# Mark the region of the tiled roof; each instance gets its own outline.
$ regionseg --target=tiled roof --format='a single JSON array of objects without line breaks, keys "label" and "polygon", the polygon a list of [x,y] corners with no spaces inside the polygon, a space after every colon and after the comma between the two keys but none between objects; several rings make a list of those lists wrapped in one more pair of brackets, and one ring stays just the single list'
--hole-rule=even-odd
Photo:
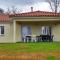
[{"label": "tiled roof", "polygon": [[10,20],[9,16],[4,14],[0,14],[0,22],[5,22],[10,21]]},{"label": "tiled roof", "polygon": [[10,16],[19,17],[21,16],[21,17],[25,16],[23,17],[34,16],[60,16],[60,13],[49,12],[39,11],[33,11],[35,12],[30,12],[17,14],[12,15]]},{"label": "tiled roof", "polygon": [[10,21],[10,18],[17,17],[32,17],[37,16],[35,17],[42,16],[60,16],[60,13],[47,12],[39,11],[35,11],[33,12],[29,12],[17,14],[5,15],[7,14],[0,14],[0,22],[5,22]]}]

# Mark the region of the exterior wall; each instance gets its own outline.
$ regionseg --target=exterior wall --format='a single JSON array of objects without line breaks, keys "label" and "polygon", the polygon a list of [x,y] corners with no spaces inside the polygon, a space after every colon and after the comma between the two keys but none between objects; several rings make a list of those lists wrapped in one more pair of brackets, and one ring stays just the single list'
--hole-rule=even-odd
[{"label": "exterior wall", "polygon": [[16,42],[20,42],[21,40],[21,25],[17,23],[16,24]]},{"label": "exterior wall", "polygon": [[5,23],[7,22],[3,23],[0,23],[0,26],[4,26],[4,35],[0,35],[0,43],[13,43],[13,32],[12,27],[13,29],[12,24],[13,23],[7,23],[9,22]]},{"label": "exterior wall", "polygon": [[41,33],[41,25],[31,25],[32,31],[32,35],[38,35],[38,37]]},{"label": "exterior wall", "polygon": [[60,41],[60,24],[53,25],[53,29],[52,27],[53,31],[52,32],[54,36],[54,41]]},{"label": "exterior wall", "polygon": [[50,21],[48,22],[53,21],[60,21],[60,17],[59,16],[55,17],[51,16],[53,17],[49,16],[51,17],[46,16],[48,17],[44,16],[46,17],[41,16],[37,17],[36,16],[34,17],[15,17],[15,20],[18,21],[24,21],[22,22],[27,21],[37,21],[35,22],[40,21],[44,21],[42,22],[46,21]]},{"label": "exterior wall", "polygon": [[[22,30],[21,32],[22,28],[21,30],[22,27],[20,26],[24,25],[23,23],[21,24],[16,23],[16,42],[21,42],[22,38],[22,32],[21,34]],[[26,25],[32,26],[31,27],[32,31],[32,35],[38,35],[38,36],[42,33],[40,32],[41,30],[41,26],[39,24],[38,26],[34,24],[33,25],[29,24],[25,24]]]},{"label": "exterior wall", "polygon": [[[16,42],[20,42],[22,40],[21,37],[22,37],[22,34],[21,34],[21,26],[25,24],[25,25],[30,25],[32,30],[32,35],[38,35],[39,36],[41,34],[41,26],[47,26],[48,25],[52,26],[52,35],[54,35],[54,41],[60,41],[60,23],[58,23],[54,21],[54,22],[43,22],[41,23],[41,21],[38,22],[32,21],[32,22],[29,21],[30,19],[25,19],[26,21],[24,22],[24,21],[21,21],[24,20],[23,18],[20,22],[18,19],[16,19]],[[15,37],[13,36],[13,23],[11,22],[10,24],[9,22],[5,22],[5,23],[0,23],[1,26],[4,26],[5,31],[4,31],[4,35],[1,36],[0,34],[0,43],[14,43],[13,37]],[[19,23],[17,23],[17,20]],[[36,21],[38,20],[36,19]],[[57,23],[56,25],[55,23]],[[32,19],[33,20],[33,19]],[[55,23],[54,22],[55,22]]]},{"label": "exterior wall", "polygon": [[[60,41],[60,22],[59,24],[60,20],[59,22],[60,18],[56,17],[51,17],[47,18],[49,17],[45,17],[39,18],[41,17],[38,18],[37,16],[36,20],[34,16],[34,18],[30,18],[26,17],[28,18],[24,18],[20,17],[22,18],[16,18],[15,21],[21,22],[18,24],[17,22],[16,27],[16,42],[18,42],[22,40],[21,37],[22,37],[21,30],[21,24],[24,25],[24,24],[29,25],[31,26],[32,30],[32,35],[40,35],[41,33],[41,26],[49,26],[47,25],[52,26],[52,35],[54,35],[54,40],[52,41]],[[44,20],[44,18],[45,18],[45,19]]]},{"label": "exterior wall", "polygon": [[17,22],[16,27],[16,42],[20,42],[22,40],[21,37],[22,37],[21,30],[21,25],[25,25],[23,24],[31,26],[32,31],[32,35],[37,35],[37,36],[41,35],[41,27],[44,26],[51,26],[52,28],[52,35],[54,35],[53,39],[55,39],[52,41],[60,41],[60,24],[59,23],[55,24],[49,23],[43,23],[39,24],[33,23],[34,24],[30,23],[27,22],[27,23],[18,24]]},{"label": "exterior wall", "polygon": [[41,35],[41,27],[45,25],[43,24],[44,25],[38,24],[37,24],[33,23],[35,24],[29,23],[30,24],[26,23],[22,23],[20,24],[16,23],[16,42],[20,42],[22,39],[22,32],[21,34],[22,30],[21,32],[22,28],[21,30],[22,26],[21,28],[22,25],[27,25],[31,26],[32,31],[32,35],[37,35],[37,36]]},{"label": "exterior wall", "polygon": [[[60,41],[60,24],[58,22],[56,25],[54,24],[51,25],[53,38],[53,41]],[[41,33],[41,27],[45,25],[35,25],[33,26],[32,27],[32,34],[40,35]],[[48,23],[48,25],[49,25],[49,24]]]}]

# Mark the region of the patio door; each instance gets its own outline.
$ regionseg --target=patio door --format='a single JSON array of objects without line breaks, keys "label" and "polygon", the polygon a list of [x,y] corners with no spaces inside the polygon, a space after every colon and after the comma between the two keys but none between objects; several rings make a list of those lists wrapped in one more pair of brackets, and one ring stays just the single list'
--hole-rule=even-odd
[{"label": "patio door", "polygon": [[22,41],[25,42],[26,42],[26,37],[27,35],[31,35],[31,26],[23,25],[22,28]]}]

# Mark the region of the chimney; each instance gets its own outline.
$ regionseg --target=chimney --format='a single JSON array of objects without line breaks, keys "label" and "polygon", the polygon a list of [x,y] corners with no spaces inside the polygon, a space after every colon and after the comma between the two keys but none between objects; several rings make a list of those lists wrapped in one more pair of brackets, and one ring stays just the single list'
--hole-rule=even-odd
[{"label": "chimney", "polygon": [[31,12],[33,12],[33,7],[31,7]]}]

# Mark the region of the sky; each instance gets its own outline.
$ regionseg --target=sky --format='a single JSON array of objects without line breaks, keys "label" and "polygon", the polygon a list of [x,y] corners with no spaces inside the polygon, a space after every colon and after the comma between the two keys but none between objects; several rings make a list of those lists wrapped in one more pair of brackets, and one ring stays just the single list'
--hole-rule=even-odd
[{"label": "sky", "polygon": [[7,8],[12,8],[10,7],[14,6],[18,9],[16,10],[20,10],[20,12],[27,12],[31,11],[31,7],[33,7],[33,10],[36,11],[40,10],[41,11],[51,11],[49,4],[46,2],[44,1],[46,0],[0,0],[0,8],[3,8],[6,12]]}]

